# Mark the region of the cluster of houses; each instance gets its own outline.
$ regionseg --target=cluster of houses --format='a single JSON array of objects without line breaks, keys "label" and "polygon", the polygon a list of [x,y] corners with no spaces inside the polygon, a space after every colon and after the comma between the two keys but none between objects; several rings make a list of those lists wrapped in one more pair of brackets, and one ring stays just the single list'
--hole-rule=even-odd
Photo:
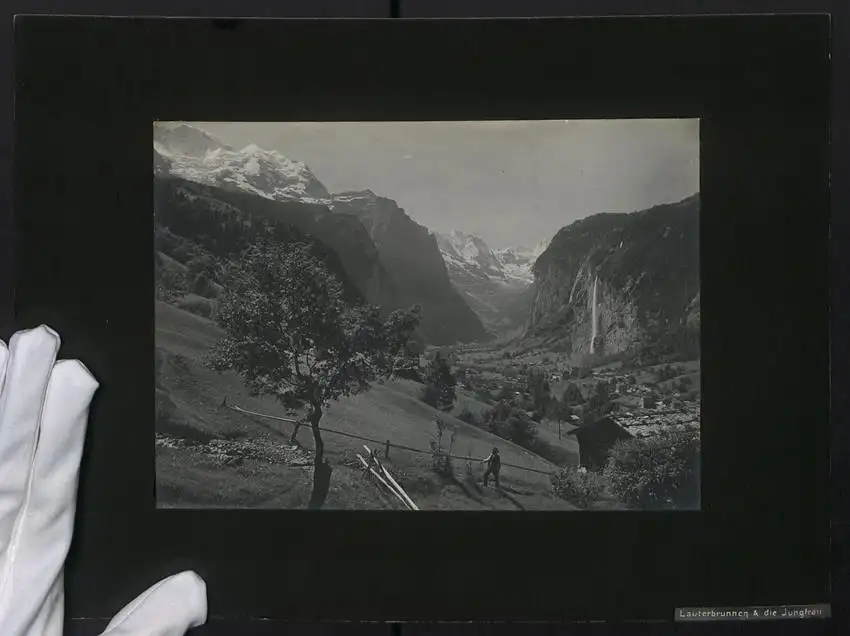
[{"label": "cluster of houses", "polygon": [[489,391],[492,395],[498,393],[502,388],[506,386],[514,391],[517,395],[521,395],[525,393],[527,388],[525,376],[504,377],[494,373],[483,372],[473,368],[466,368],[460,373],[459,382],[462,387],[471,390],[484,390]]},{"label": "cluster of houses", "polygon": [[[589,470],[599,470],[607,464],[609,451],[617,441],[655,436],[665,431],[695,431],[698,435],[700,427],[700,403],[674,390],[661,397],[656,389],[638,382],[634,375],[618,373],[615,369],[595,369],[586,371],[588,379],[606,383],[614,410],[592,423],[582,425],[566,433],[575,437],[579,445],[580,465]],[[497,372],[467,368],[459,373],[459,383],[467,389],[484,390],[494,395],[508,387],[516,399],[528,397],[525,370],[513,364]],[[557,364],[537,363],[536,367],[545,372],[546,377],[553,386],[565,380],[580,379],[584,376],[574,369]],[[581,420],[576,414],[570,418],[576,425]]]},{"label": "cluster of houses", "polygon": [[500,381],[494,376],[489,376],[474,368],[465,368],[460,373],[458,379],[459,384],[464,388],[469,390],[478,389],[483,389],[491,391],[498,390],[504,381]]}]

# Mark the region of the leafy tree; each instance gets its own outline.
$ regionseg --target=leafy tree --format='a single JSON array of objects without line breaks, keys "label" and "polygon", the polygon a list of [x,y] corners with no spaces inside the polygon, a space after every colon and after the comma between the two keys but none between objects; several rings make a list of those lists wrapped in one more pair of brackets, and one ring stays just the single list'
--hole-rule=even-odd
[{"label": "leafy tree", "polygon": [[484,417],[484,421],[491,426],[496,422],[502,422],[507,420],[514,411],[514,407],[509,402],[502,400],[495,404],[492,408],[485,412]]},{"label": "leafy tree", "polygon": [[394,373],[396,377],[407,379],[419,382],[423,382],[423,369],[421,363],[421,356],[424,350],[423,344],[417,340],[415,336],[406,342],[396,359]]},{"label": "leafy tree", "polygon": [[545,409],[548,402],[551,397],[551,391],[549,383],[545,376],[545,373],[541,370],[531,368],[527,374],[527,388],[530,393],[532,402],[535,409],[541,410]]},{"label": "leafy tree", "polygon": [[506,437],[517,444],[526,448],[531,448],[537,437],[537,428],[535,423],[528,418],[519,414],[515,414],[507,421],[506,432]]},{"label": "leafy tree", "polygon": [[210,254],[199,250],[197,254],[186,263],[187,270],[189,275],[195,277],[203,275],[211,279],[216,279],[220,271],[217,260]]},{"label": "leafy tree", "polygon": [[559,432],[560,430],[560,424],[566,422],[572,424],[573,422],[573,418],[576,414],[576,409],[562,402],[558,402],[556,408],[556,419],[559,423]]},{"label": "leafy tree", "polygon": [[609,454],[609,460],[603,472],[610,484],[612,492],[623,502],[633,507],[647,509],[693,507],[699,502],[700,441],[697,433],[690,431],[671,431],[647,438],[634,438],[616,443]]},{"label": "leafy tree", "polygon": [[547,407],[546,414],[549,418],[558,422],[568,421],[573,413],[573,409],[563,401],[553,398],[549,403]]},{"label": "leafy tree", "polygon": [[439,415],[435,419],[436,435],[431,438],[430,443],[432,458],[432,469],[436,472],[443,475],[451,475],[453,472],[451,460],[451,446],[453,446],[456,432],[454,430],[451,432],[450,445],[448,450],[443,447],[443,438],[446,431],[447,427]]},{"label": "leafy tree", "polygon": [[610,395],[610,387],[608,383],[604,381],[601,381],[596,384],[595,389],[596,395],[603,399],[608,399]]},{"label": "leafy tree", "polygon": [[484,414],[484,421],[493,433],[527,448],[533,443],[537,436],[536,424],[526,416],[518,411],[513,405],[506,401],[501,401]]},{"label": "leafy tree", "polygon": [[[287,246],[261,239],[244,252],[241,258],[230,266],[226,276],[227,283],[215,319],[227,335],[211,350],[209,365],[217,371],[236,370],[252,394],[272,395],[285,405],[293,398],[307,404],[306,422],[311,426],[315,445],[314,480],[309,507],[322,508],[329,488],[331,468],[324,459],[324,444],[319,426],[325,410],[332,401],[367,390],[372,382],[395,376],[396,364],[419,321],[419,308],[394,313],[384,320],[377,306],[348,306],[343,299],[343,285],[311,251],[307,245],[295,243]],[[292,436],[297,436],[298,424]]]},{"label": "leafy tree", "polygon": [[584,403],[584,397],[577,385],[571,382],[565,388],[562,398],[562,402],[566,405],[578,405]]},{"label": "leafy tree", "polygon": [[614,410],[614,406],[610,399],[609,386],[604,382],[600,382],[595,385],[594,393],[586,403],[582,413],[582,421],[585,425],[590,424],[610,413]]},{"label": "leafy tree", "polygon": [[429,384],[425,384],[420,393],[420,397],[423,402],[433,408],[438,409],[439,407],[439,391],[436,386]]},{"label": "leafy tree", "polygon": [[610,398],[609,388],[606,382],[600,382],[596,384],[594,393],[591,397],[588,403],[588,407],[592,410],[600,410],[609,402]]},{"label": "leafy tree", "polygon": [[447,359],[438,352],[428,365],[425,376],[426,386],[431,387],[433,396],[435,394],[435,408],[448,409],[453,405],[456,398],[456,378]]},{"label": "leafy tree", "polygon": [[594,472],[570,467],[566,467],[551,476],[551,480],[553,491],[558,497],[576,504],[585,509],[590,508],[593,503],[599,500],[604,491],[604,483],[600,475]]},{"label": "leafy tree", "polygon": [[158,291],[158,296],[167,301],[172,301],[175,297],[188,293],[188,286],[185,275],[180,271],[173,269],[167,269],[163,267],[159,273],[159,281],[157,285]]}]

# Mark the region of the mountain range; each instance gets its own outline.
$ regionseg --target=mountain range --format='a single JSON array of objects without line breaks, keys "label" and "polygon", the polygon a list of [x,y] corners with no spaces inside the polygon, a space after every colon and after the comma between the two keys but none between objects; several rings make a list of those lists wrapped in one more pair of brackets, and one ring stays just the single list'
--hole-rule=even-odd
[{"label": "mountain range", "polygon": [[228,219],[237,218],[240,225],[258,223],[290,226],[328,246],[337,256],[352,284],[358,289],[363,299],[389,310],[420,304],[423,310],[420,334],[427,342],[438,345],[485,340],[490,337],[483,324],[451,282],[434,234],[411,218],[396,202],[368,190],[331,194],[306,165],[252,145],[238,151],[196,127],[186,124],[155,123],[154,129],[154,174],[158,223],[167,218],[172,225],[188,217],[196,222],[183,230],[183,238],[194,240],[204,219],[214,219],[204,226],[207,237]]},{"label": "mountain range", "polygon": [[493,336],[518,338],[527,345],[559,350],[576,360],[592,355],[615,355],[641,345],[651,345],[657,350],[698,350],[700,304],[699,283],[699,194],[677,202],[630,213],[596,214],[564,226],[552,239],[531,247],[491,248],[479,237],[463,232],[434,233],[411,218],[397,202],[367,189],[332,194],[306,164],[254,145],[237,150],[197,127],[186,124],[154,124],[154,167],[157,222],[162,229],[232,258],[260,225],[271,227],[280,240],[311,240],[357,298],[391,309],[422,305],[421,339],[437,345],[490,340]]},{"label": "mountain range", "polygon": [[265,150],[253,144],[238,151],[197,127],[182,123],[167,123],[157,122],[154,127],[154,149],[157,164],[162,164],[169,173],[183,177],[187,180],[228,189],[236,189],[274,200],[305,200],[311,202],[321,202],[330,198],[330,194],[306,164],[288,159],[276,151]]}]

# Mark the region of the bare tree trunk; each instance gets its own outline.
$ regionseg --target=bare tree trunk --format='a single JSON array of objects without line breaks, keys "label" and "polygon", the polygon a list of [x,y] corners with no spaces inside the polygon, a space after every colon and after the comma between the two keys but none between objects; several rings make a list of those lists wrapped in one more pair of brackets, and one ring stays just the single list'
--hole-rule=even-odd
[{"label": "bare tree trunk", "polygon": [[323,413],[320,405],[313,405],[309,416],[311,427],[313,433],[315,446],[315,464],[318,465],[324,462],[324,445],[319,426]]},{"label": "bare tree trunk", "polygon": [[319,426],[323,413],[321,404],[313,404],[310,415],[310,422],[315,444],[314,473],[313,487],[308,507],[311,509],[321,509],[323,506],[327,497],[332,469],[330,465],[324,461],[324,444]]}]

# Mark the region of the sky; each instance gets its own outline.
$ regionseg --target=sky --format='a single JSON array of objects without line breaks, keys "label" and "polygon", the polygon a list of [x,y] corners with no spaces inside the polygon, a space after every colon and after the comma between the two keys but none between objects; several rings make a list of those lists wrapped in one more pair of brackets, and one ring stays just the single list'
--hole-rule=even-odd
[{"label": "sky", "polygon": [[191,122],[237,149],[253,144],[282,153],[290,159],[305,162],[331,192],[368,189],[396,201],[414,220],[434,231],[445,233],[456,230],[479,236],[493,248],[534,245],[550,239],[562,227],[584,217],[603,212],[633,212],[661,203],[678,201],[699,191],[699,121],[695,119],[637,119],[629,120],[566,120],[479,122],[308,122],[286,123],[237,122]]}]

